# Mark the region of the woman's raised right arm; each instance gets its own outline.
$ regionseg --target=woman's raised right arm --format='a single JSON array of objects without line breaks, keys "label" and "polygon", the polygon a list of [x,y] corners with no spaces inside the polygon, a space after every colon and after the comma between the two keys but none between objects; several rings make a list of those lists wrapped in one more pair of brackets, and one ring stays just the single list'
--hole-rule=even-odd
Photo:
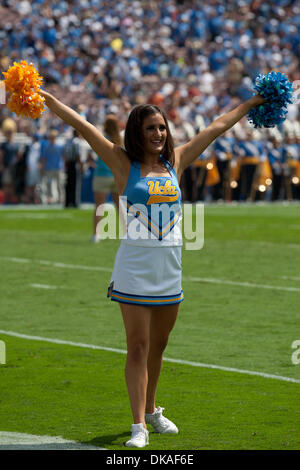
[{"label": "woman's raised right arm", "polygon": [[107,165],[115,176],[124,170],[124,164],[127,159],[125,152],[118,146],[114,144],[104,137],[98,129],[79,114],[68,106],[61,102],[52,95],[44,90],[39,90],[39,94],[45,98],[45,103],[49,109],[53,112],[65,122],[72,127],[77,130],[95,152]]}]

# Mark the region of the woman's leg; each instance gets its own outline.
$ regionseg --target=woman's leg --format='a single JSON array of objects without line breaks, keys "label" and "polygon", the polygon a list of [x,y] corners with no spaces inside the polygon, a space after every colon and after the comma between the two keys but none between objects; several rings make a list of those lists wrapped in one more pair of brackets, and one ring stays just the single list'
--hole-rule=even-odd
[{"label": "woman's leg", "polygon": [[147,361],[149,349],[149,343],[151,316],[151,308],[146,306],[142,306],[120,303],[124,323],[126,332],[127,346],[127,356],[125,372],[126,382],[133,416],[134,424],[142,423],[146,429],[145,419],[146,397],[148,379],[147,366]]},{"label": "woman's leg", "polygon": [[150,334],[150,341],[147,367],[148,371],[148,381],[146,399],[146,413],[152,414],[155,410],[155,400],[157,385],[161,370],[163,353],[168,343],[169,335],[175,323],[179,308],[179,304],[175,304],[163,307],[153,307],[151,311]]},{"label": "woman's leg", "polygon": [[117,210],[119,209],[119,197],[118,193],[114,192],[112,193],[110,194],[112,194],[112,198]]},{"label": "woman's leg", "polygon": [[97,226],[100,220],[101,220],[101,216],[97,216],[97,210],[98,206],[105,203],[107,195],[105,192],[94,192],[94,196],[95,206],[93,220],[93,231],[94,235],[97,235]]}]

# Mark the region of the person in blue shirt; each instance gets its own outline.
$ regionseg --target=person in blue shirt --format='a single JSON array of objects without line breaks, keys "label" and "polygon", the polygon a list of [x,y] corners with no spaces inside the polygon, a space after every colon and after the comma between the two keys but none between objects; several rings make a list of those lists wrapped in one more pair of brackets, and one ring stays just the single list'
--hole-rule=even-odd
[{"label": "person in blue shirt", "polygon": [[296,135],[296,142],[298,158],[297,159],[297,165],[295,175],[296,179],[294,184],[295,184],[294,190],[295,192],[295,198],[299,200],[300,200],[300,136],[298,135]]},{"label": "person in blue shirt", "polygon": [[215,142],[214,148],[214,152],[213,152],[216,157],[216,162],[218,170],[220,177],[220,182],[215,185],[213,189],[213,198],[216,200],[226,200],[226,191],[228,187],[229,181],[229,174],[230,162],[232,158],[233,150],[234,139],[232,136],[231,131],[229,131],[224,135],[219,137]]},{"label": "person in blue shirt", "polygon": [[32,136],[32,140],[30,144],[28,144],[26,154],[25,191],[25,201],[28,203],[40,203],[40,183],[41,181],[40,168],[41,144],[39,135],[40,134],[36,133]]},{"label": "person in blue shirt", "polygon": [[63,155],[64,161],[66,182],[65,187],[65,207],[78,207],[80,203],[81,177],[81,171],[80,148],[80,141],[78,132],[75,130],[73,130],[73,136],[66,141],[63,147]]},{"label": "person in blue shirt", "polygon": [[[93,218],[93,231],[92,242],[98,242],[99,240],[97,233],[97,226],[101,219],[101,216],[97,215],[97,209],[100,205],[105,203],[109,193],[118,209],[118,195],[114,180],[114,175],[110,169],[99,156],[96,155],[97,162],[95,168],[92,185],[94,197],[95,206]],[[116,116],[110,113],[106,118],[104,123],[103,130],[106,138],[115,144],[122,146],[122,140],[118,120]]]},{"label": "person in blue shirt", "polygon": [[3,189],[3,194],[5,203],[14,203],[18,202],[16,192],[16,188],[17,164],[21,157],[20,145],[15,141],[16,125],[14,121],[10,119],[5,119],[2,125],[2,130],[5,139],[0,146],[0,189]]},{"label": "person in blue shirt", "polygon": [[269,141],[267,144],[267,154],[269,162],[271,166],[273,178],[272,176],[272,189],[271,200],[273,201],[277,200],[282,199],[283,179],[284,158],[282,145],[279,140],[276,136],[271,136]]},{"label": "person in blue shirt", "polygon": [[292,134],[287,134],[282,150],[284,165],[284,180],[285,196],[288,200],[297,199],[298,189],[298,169],[297,171],[298,164],[299,152],[299,148],[297,144],[296,135]]},{"label": "person in blue shirt", "polygon": [[246,130],[246,139],[239,143],[239,155],[241,158],[240,190],[240,201],[249,201],[253,199],[253,184],[255,180],[255,176],[258,165],[260,161],[260,157],[264,154],[263,146],[261,142],[255,139],[253,131],[251,128]]},{"label": "person in blue shirt", "polygon": [[[48,142],[46,142],[42,148],[41,157],[41,170],[44,177],[44,186],[46,186],[46,198],[48,204],[54,202],[63,203],[64,193],[64,182],[63,159],[63,147],[56,143],[57,134],[57,130],[50,130],[48,138]],[[53,182],[56,187],[56,201],[53,195]]]}]

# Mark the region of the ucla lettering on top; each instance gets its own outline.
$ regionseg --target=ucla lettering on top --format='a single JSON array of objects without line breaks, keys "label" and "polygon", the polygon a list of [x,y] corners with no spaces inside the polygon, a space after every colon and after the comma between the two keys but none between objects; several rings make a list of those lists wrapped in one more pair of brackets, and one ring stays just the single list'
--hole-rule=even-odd
[{"label": "ucla lettering on top", "polygon": [[160,185],[158,181],[150,181],[146,184],[150,187],[148,188],[149,198],[147,202],[147,205],[159,203],[173,202],[178,199],[179,193],[175,186],[172,184],[171,180],[167,180],[164,185]]}]

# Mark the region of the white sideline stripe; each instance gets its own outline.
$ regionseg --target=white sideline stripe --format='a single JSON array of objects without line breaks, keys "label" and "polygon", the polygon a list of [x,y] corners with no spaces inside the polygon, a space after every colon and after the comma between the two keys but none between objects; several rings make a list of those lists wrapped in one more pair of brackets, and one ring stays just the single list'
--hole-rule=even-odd
[{"label": "white sideline stripe", "polygon": [[[300,380],[292,378],[276,375],[255,371],[246,370],[216,365],[178,359],[164,357],[163,361],[179,364],[212,369],[220,370],[228,372],[234,372],[243,374],[264,377],[262,378],[274,379],[287,382],[298,383],[300,384]],[[33,336],[5,330],[0,330],[0,334],[7,335],[24,339],[33,340],[52,343],[57,344],[73,346],[89,349],[97,350],[101,350],[123,354],[127,354],[126,350],[101,346],[82,343],[57,339],[48,338],[37,336]]]},{"label": "white sideline stripe", "polygon": [[[219,284],[238,286],[242,287],[259,288],[265,289],[278,290],[290,292],[300,292],[300,288],[295,287],[277,286],[235,281],[217,279],[213,278],[189,277],[183,276],[182,280],[186,282],[199,282]],[[46,260],[29,259],[23,258],[9,257],[1,256],[0,259],[14,262],[25,263],[34,263],[56,267],[60,268],[75,269],[85,270],[100,271],[112,273],[112,269],[99,266],[89,266],[73,264],[69,264],[58,262],[54,262]]]},{"label": "white sideline stripe", "polygon": [[83,444],[80,442],[64,439],[60,436],[36,435],[23,433],[0,431],[0,450],[6,449],[15,450],[52,450],[107,450],[107,449],[88,444]]}]

